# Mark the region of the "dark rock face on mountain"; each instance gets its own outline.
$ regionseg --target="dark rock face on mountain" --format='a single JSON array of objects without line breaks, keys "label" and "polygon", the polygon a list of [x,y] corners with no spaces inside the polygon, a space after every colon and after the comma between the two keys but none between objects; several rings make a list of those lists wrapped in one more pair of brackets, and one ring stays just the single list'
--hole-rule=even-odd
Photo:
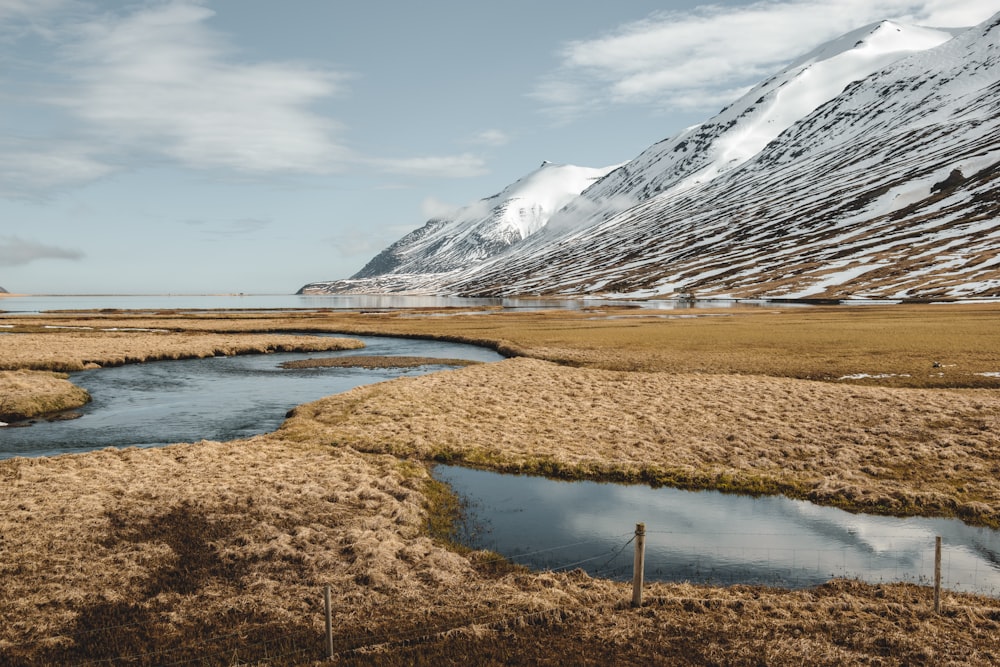
[{"label": "dark rock face on mountain", "polygon": [[958,35],[883,22],[849,34],[817,49],[762,84],[706,123],[657,144],[596,182],[550,217],[546,225],[500,252],[458,265],[438,264],[435,273],[411,274],[374,267],[365,279],[368,292],[411,291],[477,296],[534,295],[598,295],[642,298],[688,294],[745,298],[928,299],[1000,297],[1000,14]]}]

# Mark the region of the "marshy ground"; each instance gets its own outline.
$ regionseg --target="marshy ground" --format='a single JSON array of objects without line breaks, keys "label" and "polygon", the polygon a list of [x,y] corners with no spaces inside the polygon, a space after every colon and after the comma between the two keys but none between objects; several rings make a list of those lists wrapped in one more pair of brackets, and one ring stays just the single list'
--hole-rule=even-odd
[{"label": "marshy ground", "polygon": [[[503,470],[785,494],[870,512],[948,515],[995,526],[1000,516],[1000,305],[639,312],[635,311],[334,313],[74,314],[4,318],[0,368],[56,371],[150,359],[279,349],[278,338],[302,332],[430,336],[485,344],[519,358],[364,387],[299,407],[279,431],[247,440],[0,461],[0,662],[12,664],[155,664],[308,663],[324,657],[322,586],[332,585],[338,664],[878,664],[990,665],[1000,663],[1000,599],[945,593],[942,614],[934,614],[930,588],[837,581],[811,590],[650,584],[643,608],[629,608],[630,586],[574,573],[533,573],[501,563],[489,553],[458,550],[446,540],[453,498],[428,476],[427,463],[446,460]],[[19,398],[34,390],[18,383]]]}]

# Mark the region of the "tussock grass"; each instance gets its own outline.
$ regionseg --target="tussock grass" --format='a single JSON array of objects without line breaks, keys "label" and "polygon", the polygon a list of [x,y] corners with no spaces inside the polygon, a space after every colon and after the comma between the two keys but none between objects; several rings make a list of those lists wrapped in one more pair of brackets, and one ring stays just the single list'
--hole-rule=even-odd
[{"label": "tussock grass", "polygon": [[593,579],[582,573],[531,573],[519,568],[498,568],[488,552],[456,553],[426,531],[433,514],[427,498],[449,493],[435,486],[423,465],[389,456],[292,442],[273,434],[231,443],[205,442],[154,449],[105,450],[81,455],[0,461],[0,663],[14,665],[63,664],[134,656],[129,663],[151,665],[169,662],[307,664],[323,657],[322,587],[332,584],[337,664],[505,664],[514,663],[721,664],[996,664],[1000,601],[970,595],[945,593],[943,616],[933,615],[930,589],[903,585],[876,586],[838,581],[811,591],[649,584],[644,608],[629,609],[630,585]]},{"label": "tussock grass", "polygon": [[86,331],[61,329],[43,333],[14,333],[3,336],[3,347],[0,353],[0,369],[27,369],[69,372],[101,367],[161,360],[299,351],[308,352],[362,348],[360,340],[290,335],[245,335],[174,332]]},{"label": "tussock grass", "polygon": [[[345,649],[368,643],[370,638],[457,624],[470,615],[517,615],[565,605],[582,605],[611,586],[600,582],[562,588],[563,577],[538,577],[521,572],[502,574],[447,549],[425,532],[431,512],[423,490],[434,483],[423,466],[384,456],[298,444],[267,436],[233,443],[206,442],[155,449],[102,450],[90,454],[0,461],[0,663],[60,664],[115,655],[152,654],[137,664],[161,664],[168,659],[156,651],[176,650],[169,659],[209,655],[220,646],[204,639],[240,632],[235,646],[221,644],[249,660],[260,654],[237,651],[261,638],[279,640],[278,628],[291,635],[306,633],[316,651],[322,648],[322,587],[329,583],[335,591],[338,634]],[[93,634],[102,637],[95,649]]]},{"label": "tussock grass", "polygon": [[875,513],[949,515],[991,525],[1000,524],[1000,395],[994,392],[912,390],[851,386],[770,377],[623,372],[572,368],[531,359],[512,359],[497,363],[363,387],[297,408],[280,432],[305,442],[341,443],[367,451],[560,477],[605,479],[754,493],[778,493]]},{"label": "tussock grass", "polygon": [[72,384],[65,374],[41,371],[17,370],[19,371],[0,371],[0,421],[9,422],[26,419],[82,406],[90,401],[90,396],[85,390]]},{"label": "tussock grass", "polygon": [[[474,317],[436,317],[436,313],[156,314],[74,314],[8,318],[0,359],[3,368],[54,368],[73,363],[120,363],[174,353],[170,341],[202,341],[209,350],[223,338],[246,342],[259,334],[313,331],[424,336],[485,344],[511,355],[530,357],[379,384],[299,407],[278,432],[248,440],[0,461],[0,664],[61,664],[128,657],[134,665],[170,662],[304,664],[322,658],[322,586],[333,585],[338,664],[756,664],[991,665],[999,663],[1000,600],[946,592],[943,615],[933,615],[929,588],[836,581],[812,590],[650,584],[642,609],[627,608],[630,586],[573,573],[535,573],[498,565],[495,554],[454,550],[448,544],[455,497],[430,479],[425,464],[442,460],[570,477],[603,478],[805,496],[823,502],[892,513],[956,514],[974,522],[995,523],[998,505],[998,393],[992,389],[945,390],[940,387],[997,387],[997,380],[975,374],[1000,371],[996,305],[724,312],[692,319],[666,319],[626,310],[561,313],[481,313]],[[45,325],[167,329],[166,333],[42,329]],[[893,376],[849,382],[835,379],[855,372]],[[33,352],[7,343],[36,336]]]}]

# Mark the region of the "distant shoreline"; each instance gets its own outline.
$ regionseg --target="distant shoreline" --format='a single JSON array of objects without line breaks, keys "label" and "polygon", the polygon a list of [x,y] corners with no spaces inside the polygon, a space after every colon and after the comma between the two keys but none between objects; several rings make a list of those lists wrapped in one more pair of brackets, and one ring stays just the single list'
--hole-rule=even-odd
[{"label": "distant shoreline", "polygon": [[71,297],[161,297],[224,296],[232,297],[277,296],[287,296],[289,293],[255,293],[233,292],[207,293],[88,293],[84,294],[70,293],[16,293],[0,292],[0,297],[58,297],[62,298]]}]

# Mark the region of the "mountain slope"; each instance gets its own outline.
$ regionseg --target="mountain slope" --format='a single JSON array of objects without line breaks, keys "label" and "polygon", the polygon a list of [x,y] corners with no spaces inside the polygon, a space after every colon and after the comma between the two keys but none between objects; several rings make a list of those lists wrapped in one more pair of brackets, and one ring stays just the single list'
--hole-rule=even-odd
[{"label": "mountain slope", "polygon": [[401,289],[412,289],[416,284],[435,283],[441,274],[468,267],[500,253],[542,229],[552,215],[587,187],[615,167],[596,169],[544,162],[539,168],[497,194],[460,209],[453,217],[433,219],[420,228],[406,235],[374,258],[349,280],[312,283],[300,289],[303,293],[358,291],[379,291],[394,283]]},{"label": "mountain slope", "polygon": [[953,37],[952,31],[923,28],[882,21],[850,32],[801,57],[776,75],[759,84],[707,122],[656,144],[587,190],[581,198],[552,220],[551,229],[577,228],[598,222],[651,197],[682,191],[708,181],[737,167],[755,155],[787,128],[842,92],[846,86],[909,54],[940,45]]},{"label": "mountain slope", "polygon": [[448,292],[464,294],[606,294],[646,296],[692,292],[740,297],[929,298],[1000,295],[1000,80],[998,16],[942,45],[907,57],[850,86],[843,93],[786,130],[750,160],[706,182],[692,183],[650,198],[549,243],[506,255],[448,282]]},{"label": "mountain slope", "polygon": [[[354,291],[440,293],[483,296],[526,295],[593,295],[647,297],[686,294],[764,298],[926,298],[1000,296],[1000,195],[1000,90],[997,55],[998,16],[951,39],[953,33],[882,22],[854,31],[807,54],[705,123],[655,145],[584,190],[534,232],[505,247],[475,254],[485,241],[467,236],[462,261],[450,262],[444,246],[422,240],[443,238],[432,223],[384,251],[351,286]],[[420,246],[418,272],[408,270],[406,250]],[[454,231],[459,225],[454,219],[439,226]],[[323,283],[312,291],[335,291]]]}]

